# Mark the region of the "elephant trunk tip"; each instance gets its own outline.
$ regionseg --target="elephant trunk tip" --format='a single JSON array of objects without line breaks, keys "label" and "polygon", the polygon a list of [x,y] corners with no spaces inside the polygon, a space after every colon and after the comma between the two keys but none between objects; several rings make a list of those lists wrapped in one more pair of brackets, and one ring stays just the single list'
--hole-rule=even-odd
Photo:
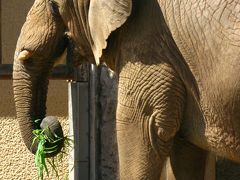
[{"label": "elephant trunk tip", "polygon": [[40,133],[44,134],[44,139],[46,140],[44,144],[45,151],[46,155],[46,157],[53,157],[57,155],[62,149],[64,145],[64,135],[61,124],[60,123],[55,116],[46,116],[42,121],[40,125],[41,129],[40,131],[36,130],[33,131],[34,136],[31,146],[27,146],[31,153],[36,154],[38,149],[39,141],[40,143],[39,133],[42,134]]},{"label": "elephant trunk tip", "polygon": [[48,157],[52,157],[58,154],[61,150],[64,145],[64,135],[62,127],[60,123],[55,116],[46,116],[42,121],[40,125],[41,129],[45,130],[44,131],[44,134],[51,140],[49,141],[48,139],[45,145],[46,149],[50,148],[50,152],[47,152],[46,155]]},{"label": "elephant trunk tip", "polygon": [[[44,118],[41,123],[40,126],[43,129],[50,129],[52,134],[48,134],[49,136],[51,135],[61,138],[63,138],[63,132],[62,127],[60,123],[57,119],[57,117],[53,116],[48,116]],[[50,132],[45,132],[48,133]]]}]

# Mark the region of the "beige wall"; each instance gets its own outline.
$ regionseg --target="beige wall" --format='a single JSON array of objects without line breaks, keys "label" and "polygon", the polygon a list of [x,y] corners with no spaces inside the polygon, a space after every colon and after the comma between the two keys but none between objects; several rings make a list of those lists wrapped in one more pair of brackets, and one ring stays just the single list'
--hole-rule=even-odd
[{"label": "beige wall", "polygon": [[[37,179],[37,174],[34,162],[34,157],[26,148],[21,139],[17,121],[15,119],[15,111],[13,99],[12,86],[12,81],[0,81],[0,180],[30,180]],[[12,63],[15,46],[20,29],[25,19],[26,14],[33,2],[33,0],[1,0],[2,9],[1,13],[2,17],[2,22],[1,26],[2,30],[2,41],[1,45],[2,49],[2,55],[3,63]],[[48,105],[48,114],[58,116],[65,129],[68,129],[67,112],[67,83],[64,81],[51,81],[49,86]],[[59,167],[61,167],[61,174],[67,174],[67,158],[65,158],[65,163]],[[54,175],[48,179],[56,179]],[[63,177],[59,178],[63,180]]]}]

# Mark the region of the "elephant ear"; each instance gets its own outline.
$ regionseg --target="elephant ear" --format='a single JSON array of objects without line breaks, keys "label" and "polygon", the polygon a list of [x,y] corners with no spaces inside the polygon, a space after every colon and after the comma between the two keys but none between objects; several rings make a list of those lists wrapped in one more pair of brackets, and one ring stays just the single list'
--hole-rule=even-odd
[{"label": "elephant ear", "polygon": [[95,57],[96,64],[99,64],[99,60],[102,55],[102,50],[106,48],[107,47],[107,43],[106,41],[112,31],[116,30],[118,28],[126,21],[128,17],[131,13],[132,7],[132,0],[92,0],[90,1],[89,12],[89,23],[90,31],[92,38],[93,42],[92,47],[93,53]]}]

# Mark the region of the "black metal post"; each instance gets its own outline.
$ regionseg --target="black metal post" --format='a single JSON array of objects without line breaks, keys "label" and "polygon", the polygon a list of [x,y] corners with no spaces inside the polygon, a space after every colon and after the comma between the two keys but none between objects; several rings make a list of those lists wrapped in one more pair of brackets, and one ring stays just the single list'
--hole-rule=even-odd
[{"label": "black metal post", "polygon": [[89,120],[90,124],[89,129],[90,133],[90,137],[89,141],[90,145],[90,160],[89,158],[90,164],[90,180],[98,180],[98,178],[99,172],[98,174],[99,166],[98,162],[99,158],[99,132],[98,134],[99,126],[99,120],[97,107],[98,91],[98,70],[96,66],[95,65],[91,65],[90,68],[89,85],[89,105],[90,103],[89,112]]},{"label": "black metal post", "polygon": [[69,83],[69,110],[70,130],[70,134],[74,140],[74,148],[70,154],[69,165],[70,173],[69,179],[74,180],[97,180],[98,174],[97,161],[98,163],[98,125],[96,109],[96,100],[97,98],[96,93],[97,89],[96,85],[97,73],[96,66],[88,64],[84,64],[75,69],[75,75],[74,80]]},{"label": "black metal post", "polygon": [[[74,180],[89,180],[89,174],[90,176],[89,167],[90,166],[89,159],[90,154],[89,153],[89,85],[88,81],[80,81],[85,78],[79,76],[75,76],[73,81],[69,82],[69,114],[70,136],[73,137],[74,143],[74,147],[70,153],[69,166],[70,171],[69,175],[69,179]],[[81,74],[76,72],[83,70],[81,66],[75,69],[75,75],[79,75]]]},{"label": "black metal post", "polygon": [[2,64],[2,1],[0,1],[0,64]]}]

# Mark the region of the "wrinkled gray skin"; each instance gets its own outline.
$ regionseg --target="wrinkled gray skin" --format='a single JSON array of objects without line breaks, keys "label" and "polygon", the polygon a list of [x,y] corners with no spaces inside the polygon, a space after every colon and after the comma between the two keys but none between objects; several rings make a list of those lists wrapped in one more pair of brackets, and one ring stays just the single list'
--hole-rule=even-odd
[{"label": "wrinkled gray skin", "polygon": [[[162,166],[165,158],[173,147],[172,162],[175,170],[186,166],[187,170],[175,171],[176,179],[203,179],[204,164],[207,151],[212,151],[229,159],[240,162],[240,63],[240,21],[239,10],[240,4],[238,0],[215,1],[209,0],[190,1],[186,0],[177,1],[169,0],[54,0],[36,0],[23,27],[17,46],[14,64],[14,86],[17,114],[25,143],[29,147],[32,139],[31,132],[33,127],[32,118],[43,118],[45,114],[45,104],[47,88],[47,75],[51,69],[55,58],[60,55],[65,47],[64,38],[64,32],[68,30],[68,35],[75,43],[78,48],[79,53],[91,62],[95,59],[96,63],[104,61],[117,72],[119,80],[117,116],[117,132],[120,166],[120,177],[127,180],[152,179],[159,180]],[[191,157],[184,162],[176,149],[184,145],[188,146]],[[173,140],[184,139],[188,143],[178,143],[172,146]],[[19,55],[22,50],[28,50],[28,56]],[[185,166],[180,165],[185,162]]]}]

